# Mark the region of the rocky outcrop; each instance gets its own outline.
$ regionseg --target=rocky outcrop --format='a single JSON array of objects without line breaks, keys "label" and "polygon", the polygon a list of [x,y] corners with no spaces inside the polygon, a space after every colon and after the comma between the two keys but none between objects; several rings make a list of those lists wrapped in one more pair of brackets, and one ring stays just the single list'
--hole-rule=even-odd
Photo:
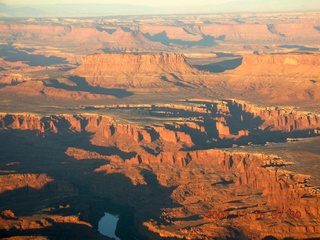
[{"label": "rocky outcrop", "polygon": [[[174,117],[182,117],[192,115],[197,116],[184,121],[178,121],[161,125],[154,125],[142,127],[126,124],[117,123],[107,116],[102,116],[86,114],[72,115],[55,115],[42,117],[28,114],[0,114],[0,129],[12,129],[35,130],[44,135],[52,133],[77,133],[86,132],[94,134],[93,141],[98,142],[106,142],[103,144],[119,144],[129,140],[141,147],[146,144],[153,149],[157,148],[154,143],[164,143],[173,146],[188,148],[192,147],[198,144],[212,144],[206,146],[214,146],[224,141],[226,145],[221,146],[231,147],[232,143],[239,140],[244,144],[251,141],[251,134],[258,134],[262,140],[266,142],[272,140],[272,131],[282,131],[281,136],[285,141],[286,138],[297,137],[314,136],[318,134],[320,126],[320,119],[319,115],[308,112],[298,111],[292,108],[286,107],[260,107],[243,101],[235,100],[225,100],[223,101],[203,102],[202,105],[193,106],[175,105],[146,105],[104,106],[104,108],[137,108],[149,111],[150,115],[163,116],[163,114]],[[263,133],[269,133],[265,137]],[[188,103],[193,103],[190,99]]]},{"label": "rocky outcrop", "polygon": [[168,85],[169,82],[184,82],[183,78],[180,76],[198,74],[198,70],[190,66],[186,61],[184,55],[172,53],[139,53],[135,54],[129,53],[124,53],[118,54],[114,53],[112,54],[98,54],[86,56],[80,66],[69,73],[71,74],[81,76],[86,78],[87,82],[91,85],[108,86],[125,86],[129,87],[136,86],[161,86]]},{"label": "rocky outcrop", "polygon": [[[320,128],[320,115],[309,112],[298,111],[292,108],[270,107],[259,107],[253,104],[249,104],[245,102],[241,101],[229,101],[229,106],[232,112],[242,112],[242,114],[240,113],[240,117],[244,122],[248,118],[259,118],[263,121],[259,127],[260,129],[265,130],[280,130],[290,132],[294,131],[301,130],[315,129]],[[245,113],[250,113],[250,115],[243,114]]]},{"label": "rocky outcrop", "polygon": [[266,55],[252,54],[248,54],[243,56],[242,64],[234,70],[233,74],[252,76],[278,76],[293,77],[291,76],[300,77],[309,77],[317,79],[320,73],[320,54],[274,54]]},{"label": "rocky outcrop", "polygon": [[[232,234],[224,228],[217,228],[217,219],[210,221],[205,218],[209,210],[214,211],[225,211],[229,213],[229,218],[220,221],[228,221],[228,225],[236,228],[247,236],[251,236],[247,229],[255,230],[256,235],[262,238],[270,233],[263,229],[274,228],[273,236],[279,237],[289,235],[299,238],[304,235],[305,231],[301,227],[305,229],[317,229],[312,219],[318,218],[320,191],[308,184],[309,176],[290,172],[280,168],[289,163],[278,156],[244,152],[216,150],[207,150],[168,152],[160,153],[157,157],[150,154],[141,155],[126,161],[124,165],[118,165],[114,167],[107,165],[95,170],[99,172],[130,174],[131,181],[135,182],[139,179],[140,184],[146,187],[150,184],[146,174],[138,173],[139,169],[143,169],[147,166],[152,168],[153,173],[156,174],[158,182],[163,186],[175,188],[170,197],[181,206],[162,209],[160,221],[166,221],[168,227],[163,226],[160,222],[152,221],[143,223],[151,230],[163,236],[196,238],[199,234],[192,231],[196,228],[202,232],[202,238],[210,236],[213,238],[218,236]],[[286,214],[289,210],[294,212],[298,211],[301,215],[299,220],[290,217]],[[184,224],[190,228],[186,230],[169,230],[173,226],[180,226]],[[278,211],[283,211],[283,217],[277,216],[277,220],[272,219],[271,214]],[[239,213],[247,212],[247,222],[237,217]],[[256,218],[256,212],[265,214],[266,219],[262,221]],[[96,191],[103,192],[104,187],[97,185]],[[307,236],[317,236],[316,230]],[[119,185],[124,188],[127,186],[119,181]],[[158,192],[157,199],[164,201]],[[135,174],[133,174],[132,166],[136,166]],[[196,217],[203,211],[203,217]],[[275,220],[282,224],[274,225]],[[288,227],[282,225],[286,223],[290,223]],[[188,220],[193,216],[193,220]]]},{"label": "rocky outcrop", "polygon": [[161,139],[164,141],[174,143],[183,142],[190,146],[194,145],[193,144],[192,139],[190,135],[186,133],[178,131],[170,130],[163,127],[154,127],[154,129],[159,135],[160,139]]},{"label": "rocky outcrop", "polygon": [[10,219],[16,219],[17,218],[14,213],[15,212],[13,212],[10,210],[5,210],[1,212],[0,216],[3,217]]},{"label": "rocky outcrop", "polygon": [[[150,41],[139,31],[125,31],[120,27],[112,27],[108,28],[96,27],[76,26],[72,24],[67,26],[62,25],[58,26],[46,24],[0,24],[0,37],[20,39],[22,42],[29,41],[41,41],[50,42],[52,46],[59,48],[62,46],[78,49],[78,54],[88,54],[102,49],[122,51],[147,51],[151,48],[160,50],[164,48],[162,44]],[[47,35],[42,33],[47,32]]]},{"label": "rocky outcrop", "polygon": [[252,54],[244,55],[243,57],[242,64],[245,65],[256,65],[260,64],[269,65],[269,64],[274,65],[295,65],[293,66],[301,65],[320,66],[320,59],[318,54],[295,54],[292,53],[288,54],[272,54],[268,55]]},{"label": "rocky outcrop", "polygon": [[[201,238],[228,236],[233,234],[229,228],[219,228],[216,221],[207,221],[206,216],[207,210],[229,211],[228,225],[251,237],[248,229],[252,229],[261,238],[270,234],[263,229],[273,228],[277,237],[289,235],[299,238],[304,230],[310,228],[316,230],[307,236],[317,237],[317,226],[312,219],[316,219],[319,212],[319,189],[309,184],[310,176],[287,171],[283,168],[291,163],[278,156],[248,152],[213,149],[195,150],[194,146],[205,144],[216,134],[217,142],[234,141],[241,135],[247,135],[246,123],[256,123],[254,119],[269,118],[273,109],[262,108],[240,101],[227,100],[216,102],[205,101],[205,113],[193,112],[198,118],[175,122],[142,127],[116,122],[109,117],[90,114],[68,115],[54,115],[43,117],[29,114],[0,114],[0,128],[4,135],[14,131],[16,138],[33,136],[31,145],[24,146],[26,159],[33,159],[33,150],[39,148],[36,158],[42,159],[37,164],[37,171],[48,172],[48,176],[54,176],[54,181],[50,182],[51,178],[35,174],[14,174],[2,171],[3,193],[27,186],[39,190],[39,196],[47,197],[47,192],[55,193],[55,197],[78,196],[83,189],[95,196],[103,197],[135,209],[134,223],[140,234],[147,234],[143,226],[148,226],[149,231],[165,236],[196,238],[196,229],[201,232]],[[301,212],[301,220],[288,219],[284,220],[278,219],[281,224],[275,225],[271,217],[271,211],[290,209]],[[254,220],[256,210],[270,216],[266,221]],[[46,158],[49,146],[55,146],[51,151],[58,154],[47,159],[48,164],[38,164]],[[245,211],[252,219],[245,221],[237,218],[238,211]],[[3,226],[10,230],[8,216],[0,215],[3,220]],[[30,224],[25,222],[23,229],[39,227],[32,219]],[[76,218],[60,218],[64,221],[78,222]],[[181,112],[180,108],[167,108],[174,113]],[[177,226],[188,226],[188,229],[179,227],[174,232],[170,229]],[[29,131],[19,131],[28,129],[39,133],[31,135]],[[10,159],[10,150],[5,152],[4,156]],[[38,192],[28,191],[35,198]],[[290,227],[282,227],[288,221]],[[249,125],[250,134],[253,129]],[[276,112],[280,117],[282,112]],[[12,189],[8,188],[9,183]]]},{"label": "rocky outcrop", "polygon": [[66,26],[62,26],[44,25],[21,24],[20,24],[0,24],[0,30],[2,34],[9,34],[13,35],[17,37],[32,38],[32,36],[37,35],[42,35],[43,32],[47,32],[47,35],[42,37],[44,37],[62,35],[66,34],[70,32],[70,28]]},{"label": "rocky outcrop", "polygon": [[220,118],[220,121],[217,121],[216,124],[216,130],[217,128],[219,138],[221,138],[225,137],[230,136],[230,128],[228,127],[226,122],[224,118]]},{"label": "rocky outcrop", "polygon": [[145,34],[149,34],[150,36],[154,36],[158,34],[166,34],[166,36],[170,39],[177,39],[185,41],[194,42],[198,41],[202,39],[201,33],[199,31],[198,34],[190,34],[191,27],[186,26],[188,27],[172,26],[167,26],[169,25],[164,26],[144,25],[139,27],[140,31]]},{"label": "rocky outcrop", "polygon": [[112,139],[117,143],[123,143],[129,139],[134,142],[144,144],[142,143],[150,144],[157,140],[164,141],[170,143],[182,143],[188,146],[192,146],[193,144],[191,137],[189,134],[179,131],[175,131],[167,129],[164,127],[158,127],[152,126],[140,127],[131,125],[117,124],[112,121],[112,119],[106,116],[90,115],[54,115],[42,117],[28,114],[0,114],[0,129],[16,129],[37,131],[44,136],[57,133],[62,134],[87,132],[95,135],[92,141],[108,141]]},{"label": "rocky outcrop", "polygon": [[308,41],[312,42],[320,37],[318,32],[314,27],[312,23],[298,23],[286,22],[288,23],[263,24],[265,23],[257,24],[244,23],[240,24],[210,24],[201,26],[202,33],[213,36],[216,38],[223,36],[225,40],[249,43],[247,42],[253,41],[263,43],[271,41],[281,43],[285,40],[287,42],[304,41]]},{"label": "rocky outcrop", "polygon": [[7,175],[1,175],[0,178],[0,194],[7,191],[12,191],[19,188],[28,187],[36,189],[40,189],[50,182],[53,182],[53,179],[49,177],[45,174],[9,174]]},{"label": "rocky outcrop", "polygon": [[[223,95],[229,98],[240,98],[244,100],[261,104],[275,105],[306,106],[317,106],[320,98],[320,87],[319,82],[320,80],[319,53],[278,53],[276,54],[244,54],[241,65],[235,69],[223,72],[223,77],[212,78],[214,79],[206,78],[205,85],[213,89],[219,89]],[[224,78],[224,80],[219,80]]]}]

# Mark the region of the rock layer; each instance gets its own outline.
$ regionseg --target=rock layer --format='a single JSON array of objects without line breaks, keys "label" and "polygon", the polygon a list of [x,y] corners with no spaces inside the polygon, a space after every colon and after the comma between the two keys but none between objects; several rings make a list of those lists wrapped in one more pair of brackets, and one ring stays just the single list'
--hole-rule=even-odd
[{"label": "rock layer", "polygon": [[[262,108],[245,102],[232,100],[218,101],[210,101],[188,100],[188,104],[198,103],[197,107],[178,105],[136,106],[140,109],[146,108],[151,115],[161,113],[172,118],[179,115],[179,121],[147,126],[119,123],[107,116],[101,116],[92,114],[37,116],[29,114],[0,114],[0,129],[3,134],[10,132],[16,134],[17,143],[8,142],[8,150],[4,151],[4,161],[11,160],[12,148],[17,144],[26,151],[19,163],[7,163],[6,168],[20,171],[18,166],[25,163],[37,165],[36,171],[47,172],[48,176],[54,175],[54,181],[44,175],[23,175],[2,171],[1,179],[6,183],[10,182],[11,189],[5,188],[3,192],[7,198],[14,194],[19,194],[19,188],[32,187],[30,191],[22,191],[28,199],[43,197],[53,193],[55,197],[80,197],[83,192],[99,198],[106,198],[134,210],[135,214],[131,224],[140,238],[157,239],[164,237],[171,237],[193,239],[208,239],[237,236],[241,233],[249,238],[262,238],[270,234],[269,229],[273,229],[273,237],[291,236],[296,238],[309,237],[319,237],[319,189],[309,184],[310,176],[285,170],[285,166],[292,164],[279,156],[240,151],[211,149],[218,144],[228,143],[233,144],[241,141],[245,144],[252,140],[251,135],[258,134],[263,137],[268,135],[272,138],[280,129],[284,135],[294,133],[302,134],[297,130],[308,132],[319,129],[319,117],[315,114],[297,112],[279,108]],[[299,219],[272,219],[271,212],[289,210],[298,211],[301,215]],[[209,210],[228,211],[230,219],[215,220],[206,218]],[[245,220],[238,218],[238,212],[245,212],[250,219]],[[266,214],[267,219],[256,219],[256,211]],[[0,220],[10,230],[7,218],[2,216]],[[33,221],[23,229],[31,229],[35,226]],[[181,121],[184,114],[189,115],[189,120]],[[92,209],[84,210],[85,219]],[[72,218],[73,222],[79,224],[79,218]],[[12,210],[16,213],[13,206],[2,210]],[[194,149],[201,145],[205,149]],[[54,153],[49,158],[48,151]],[[122,106],[123,110],[130,106]],[[27,144],[22,140],[27,139]]]},{"label": "rock layer", "polygon": [[244,55],[241,66],[236,69],[234,73],[237,74],[249,76],[266,76],[303,77],[314,77],[316,80],[320,74],[320,54],[273,54],[267,55],[251,54],[247,54],[249,55]]},{"label": "rock layer", "polygon": [[69,72],[72,74],[85,77],[89,85],[110,86],[126,87],[141,86],[164,86],[169,84],[174,85],[174,83],[187,84],[189,83],[182,77],[199,73],[198,70],[190,66],[186,61],[184,55],[172,53],[145,53],[136,53],[138,54],[125,53],[115,54],[98,54],[86,56],[83,61],[81,66]]}]

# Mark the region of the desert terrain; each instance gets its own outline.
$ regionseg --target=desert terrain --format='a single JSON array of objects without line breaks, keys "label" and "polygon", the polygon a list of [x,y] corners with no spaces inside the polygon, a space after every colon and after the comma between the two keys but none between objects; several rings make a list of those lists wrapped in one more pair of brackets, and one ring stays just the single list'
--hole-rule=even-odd
[{"label": "desert terrain", "polygon": [[123,239],[320,239],[320,234],[320,50],[320,12],[286,12],[282,13],[248,13],[230,14],[118,16],[77,18],[0,18],[0,238],[9,239],[112,239],[99,233],[98,224],[105,212],[120,215],[115,234]]}]

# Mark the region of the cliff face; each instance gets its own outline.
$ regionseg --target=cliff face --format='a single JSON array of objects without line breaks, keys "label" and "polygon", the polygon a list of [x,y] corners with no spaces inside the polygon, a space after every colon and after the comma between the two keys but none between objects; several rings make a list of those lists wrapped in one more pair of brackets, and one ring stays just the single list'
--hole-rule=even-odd
[{"label": "cliff face", "polygon": [[273,75],[282,75],[285,77],[295,76],[300,77],[313,77],[318,78],[320,71],[320,55],[316,54],[284,54],[264,55],[251,54],[247,55],[244,55],[242,63],[234,72],[235,74],[246,75],[256,75],[260,76],[262,75],[266,76]]},{"label": "cliff face", "polygon": [[194,41],[194,42],[198,41],[202,39],[201,32],[198,32],[198,34],[191,34],[190,28],[186,27],[186,28],[178,26],[167,26],[169,25],[164,26],[144,25],[139,27],[139,29],[142,33],[147,34],[151,34],[149,35],[153,36],[157,34],[165,33],[169,39],[180,39],[184,41]]},{"label": "cliff face", "polygon": [[244,113],[251,113],[251,116],[243,114],[240,116],[243,120],[248,117],[260,118],[263,122],[259,127],[260,129],[279,130],[290,132],[300,130],[309,130],[320,128],[320,117],[319,115],[306,112],[302,112],[296,111],[292,109],[288,109],[276,107],[261,108],[257,106],[243,102],[239,101],[230,101],[229,106],[232,111],[240,111]]},{"label": "cliff face", "polygon": [[[208,211],[225,211],[229,213],[230,218],[221,220],[244,234],[249,238],[258,237],[262,238],[271,234],[267,229],[273,229],[272,236],[279,237],[289,235],[296,238],[318,236],[319,227],[312,221],[318,218],[319,211],[320,195],[319,189],[308,185],[309,176],[289,172],[279,168],[291,163],[289,163],[275,155],[269,155],[241,152],[233,152],[218,150],[196,150],[198,151],[174,152],[163,152],[157,156],[147,155],[140,155],[133,159],[126,161],[124,165],[112,166],[108,165],[102,166],[95,171],[109,174],[120,173],[126,175],[138,189],[141,183],[147,190],[150,183],[147,175],[140,172],[145,166],[151,167],[160,185],[174,189],[170,196],[172,200],[180,205],[174,208],[167,207],[162,209],[160,219],[166,221],[167,227],[155,221],[147,221],[143,223],[150,231],[158,233],[163,237],[185,237],[191,239],[199,238],[199,231],[201,238],[212,238],[222,236],[232,236],[232,233],[225,228],[218,228],[219,224],[206,218]],[[140,190],[129,192],[120,200],[118,199],[121,194],[119,189],[127,188],[126,184],[118,181],[115,188],[106,182],[100,182],[98,180],[94,190],[102,196],[106,187],[111,188],[114,193],[111,197],[125,203],[125,198],[129,198],[132,205],[137,206],[137,211],[148,212],[145,206],[141,207],[140,198],[132,196]],[[171,231],[170,227],[179,226],[183,224],[190,226],[188,230]],[[298,220],[286,214],[288,210],[298,211],[301,216]],[[165,201],[160,190],[153,200],[154,204]],[[283,217],[276,215],[276,220],[271,218],[271,214],[278,211],[283,213]],[[264,214],[266,220],[256,219],[256,212]],[[245,211],[247,215],[245,222],[243,215]],[[187,220],[193,216],[193,221]],[[240,211],[241,218],[237,217]],[[309,233],[308,229],[313,229]]]},{"label": "cliff face", "polygon": [[91,27],[83,27],[70,25],[66,26],[57,26],[42,24],[0,24],[0,37],[20,39],[18,40],[22,42],[29,41],[44,41],[59,49],[62,46],[72,49],[77,49],[78,53],[86,54],[103,49],[123,51],[146,51],[149,49],[161,49],[165,47],[162,44],[148,40],[140,31],[125,31],[120,27],[101,28]]},{"label": "cliff face", "polygon": [[53,180],[53,179],[49,177],[44,174],[11,174],[7,175],[4,175],[0,176],[0,194],[7,191],[12,191],[19,188],[28,187],[36,189],[40,189],[47,184],[54,181]]},{"label": "cliff face", "polygon": [[14,35],[18,37],[32,38],[34,35],[38,35],[38,36],[45,32],[47,33],[47,36],[43,36],[43,38],[50,36],[62,35],[66,34],[70,32],[70,28],[66,26],[60,26],[44,25],[14,24],[0,24],[0,28],[2,35],[7,34]]},{"label": "cliff face", "polygon": [[153,125],[142,127],[129,124],[123,124],[117,123],[107,116],[90,115],[86,114],[80,115],[56,115],[41,117],[25,114],[0,114],[0,129],[13,129],[36,130],[43,135],[53,133],[86,132],[94,133],[93,142],[105,145],[112,144],[119,147],[123,146],[122,150],[129,149],[125,140],[138,145],[132,147],[140,153],[145,153],[141,148],[145,143],[155,151],[155,144],[166,143],[162,147],[169,151],[179,149],[179,147],[189,148],[199,144],[202,146],[222,146],[226,147],[230,146],[234,143],[238,144],[250,142],[256,140],[251,136],[260,135],[260,141],[268,142],[273,140],[272,136],[274,131],[283,131],[277,138],[282,139],[289,137],[294,137],[316,136],[320,127],[320,119],[319,115],[306,112],[297,111],[291,108],[269,107],[261,107],[241,101],[230,100],[208,103],[204,103],[204,106],[194,107],[179,105],[163,105],[159,104],[153,105],[125,105],[121,108],[138,108],[148,112],[152,115],[161,116],[165,115],[175,117],[179,117],[190,114],[194,114],[202,117],[198,119],[191,119],[187,121],[178,121],[161,125]]},{"label": "cliff face", "polygon": [[[309,184],[310,176],[286,171],[285,166],[293,164],[278,156],[241,151],[213,149],[214,144],[225,142],[235,143],[240,135],[244,141],[251,141],[250,134],[263,123],[262,119],[272,125],[286,112],[280,109],[266,109],[245,103],[231,101],[205,102],[205,111],[200,111],[201,107],[195,108],[176,106],[146,106],[152,115],[152,110],[166,114],[182,114],[185,110],[200,117],[193,121],[177,122],[170,124],[143,127],[118,123],[106,116],[84,114],[80,115],[54,115],[42,117],[25,114],[0,114],[0,140],[5,139],[8,132],[14,133],[4,149],[5,168],[8,172],[2,171],[0,192],[5,193],[8,199],[13,193],[16,198],[22,198],[17,189],[21,188],[25,198],[32,199],[39,197],[48,198],[47,192],[54,193],[54,196],[76,196],[85,190],[93,196],[107,198],[124,206],[129,206],[135,209],[134,223],[138,232],[150,239],[159,239],[151,235],[157,233],[162,236],[185,237],[190,239],[201,238],[216,238],[223,236],[233,236],[230,226],[248,237],[253,238],[252,231],[259,239],[269,235],[268,229],[273,229],[273,235],[279,237],[288,235],[298,238],[302,236],[319,237],[318,231],[319,197],[319,189]],[[229,212],[230,218],[221,221],[228,221],[228,227],[220,227],[218,221],[209,221],[206,217],[211,210]],[[271,213],[278,210],[285,211],[289,210],[300,211],[301,219],[271,219]],[[296,126],[294,130],[319,127],[317,120],[311,120],[312,124],[304,121],[305,126]],[[18,173],[27,161],[30,172],[36,171],[44,174],[30,174]],[[246,221],[237,218],[238,211],[245,211],[251,218]],[[264,220],[255,219],[256,211],[263,212],[268,218]],[[183,225],[188,226],[187,230],[180,227],[174,231],[170,228]],[[293,120],[300,119],[300,115],[292,112]],[[194,146],[206,146],[206,149],[196,150]],[[287,130],[289,121],[280,124]],[[261,136],[273,133],[266,129]],[[92,210],[89,206],[83,213],[87,213]],[[21,149],[17,156],[12,152]],[[9,208],[15,213],[14,204]],[[16,163],[12,162],[13,157],[18,159]],[[7,218],[2,223],[7,224]],[[10,172],[17,169],[17,173]]]},{"label": "cliff face", "polygon": [[278,54],[268,55],[248,54],[250,55],[245,55],[243,58],[242,64],[245,65],[249,65],[253,64],[255,65],[262,64],[283,65],[305,65],[316,66],[320,66],[320,59],[318,54]]},{"label": "cliff face", "polygon": [[182,147],[182,145],[192,147],[194,144],[190,135],[181,131],[167,129],[164,127],[155,127],[151,126],[147,127],[140,127],[132,125],[117,124],[108,117],[95,115],[56,115],[41,117],[25,114],[0,114],[0,129],[15,129],[36,131],[44,137],[53,134],[62,134],[86,132],[95,134],[91,141],[98,145],[102,145],[106,146],[111,145],[117,147],[125,152],[129,152],[134,150],[138,152],[145,153],[145,151],[141,147],[147,144],[152,145],[156,142],[162,142],[169,147],[171,144],[175,144],[174,148]]},{"label": "cliff face", "polygon": [[168,53],[146,54],[136,54],[122,53],[120,54],[100,54],[90,55],[84,58],[81,66],[74,70],[76,74],[77,73],[91,75],[91,73],[112,75],[115,74],[162,74],[167,72],[170,73],[197,73],[198,71],[192,67],[187,63],[183,54]]},{"label": "cliff face", "polygon": [[313,42],[320,37],[318,32],[314,27],[312,23],[277,23],[273,24],[212,24],[206,25],[201,27],[202,32],[205,34],[211,35],[215,37],[224,36],[226,40],[230,40],[242,42],[254,41],[259,42],[267,42],[272,41],[280,43],[284,41],[288,42],[301,41],[309,41]]},{"label": "cliff face", "polygon": [[[304,106],[308,105],[317,106],[320,98],[320,58],[318,53],[310,54],[305,53],[297,54],[289,53],[287,54],[248,54],[243,56],[242,64],[233,70],[227,71],[222,75],[227,78],[223,82],[223,87],[221,91],[225,92],[226,96],[234,98],[240,98],[248,101],[262,104],[265,103],[280,105],[287,105]],[[222,82],[206,81],[206,85],[219,88]]]},{"label": "cliff face", "polygon": [[198,70],[190,66],[186,61],[184,55],[172,53],[142,54],[132,54],[127,53],[123,54],[98,54],[86,56],[83,61],[81,66],[69,72],[72,74],[84,77],[90,85],[110,86],[114,85],[123,86],[145,86],[152,85],[159,86],[169,85],[170,82],[184,82],[183,78],[180,76],[198,74]]}]

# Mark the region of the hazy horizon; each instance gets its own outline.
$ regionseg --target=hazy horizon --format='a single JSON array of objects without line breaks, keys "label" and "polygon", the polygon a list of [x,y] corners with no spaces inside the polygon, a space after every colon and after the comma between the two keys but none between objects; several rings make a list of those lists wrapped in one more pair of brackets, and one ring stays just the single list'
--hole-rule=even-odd
[{"label": "hazy horizon", "polygon": [[300,0],[284,0],[280,2],[276,0],[222,0],[218,1],[198,0],[199,1],[183,0],[173,1],[165,0],[160,2],[153,0],[142,0],[134,2],[127,0],[114,1],[114,0],[105,1],[99,0],[92,1],[86,0],[77,1],[71,0],[66,3],[62,0],[54,0],[46,2],[41,2],[34,0],[5,0],[0,2],[6,5],[0,6],[0,16],[5,17],[18,17],[22,16],[33,17],[43,16],[52,17],[59,17],[68,16],[72,17],[95,16],[122,15],[166,14],[200,14],[240,12],[272,12],[295,11],[301,11],[320,10],[320,1],[316,0],[308,0],[308,2]]}]

